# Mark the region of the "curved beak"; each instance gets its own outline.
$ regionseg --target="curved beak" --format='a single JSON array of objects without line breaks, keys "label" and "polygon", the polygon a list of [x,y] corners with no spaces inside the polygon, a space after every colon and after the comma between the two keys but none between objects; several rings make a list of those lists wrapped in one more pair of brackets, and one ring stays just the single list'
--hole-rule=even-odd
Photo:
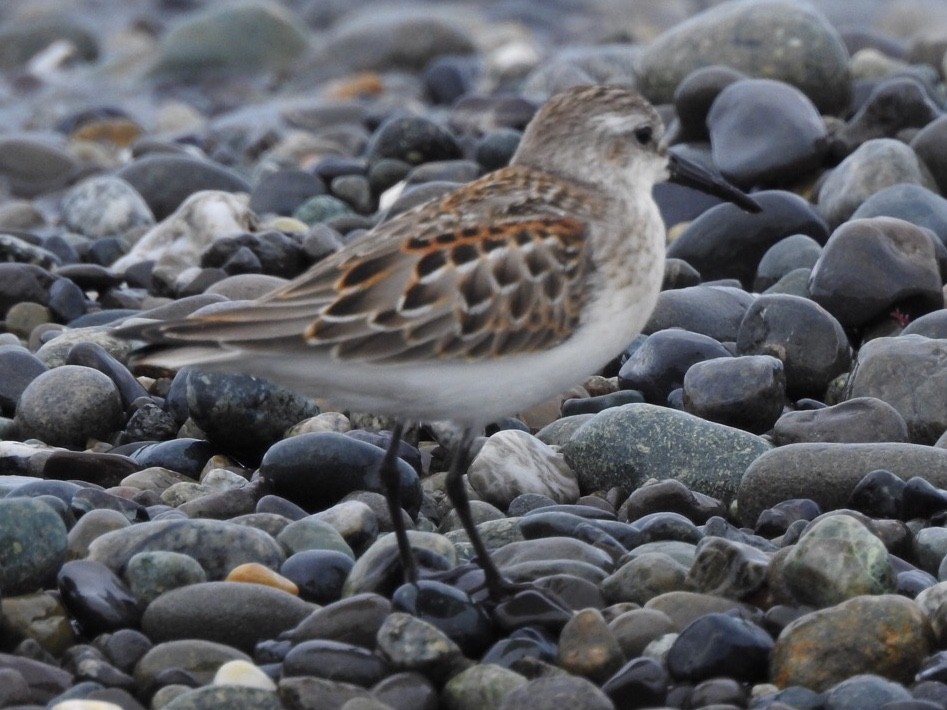
[{"label": "curved beak", "polygon": [[708,170],[699,164],[683,158],[673,152],[668,151],[670,182],[693,188],[730,202],[738,206],[746,212],[757,213],[762,211],[761,205],[737,188],[727,182],[719,175]]}]

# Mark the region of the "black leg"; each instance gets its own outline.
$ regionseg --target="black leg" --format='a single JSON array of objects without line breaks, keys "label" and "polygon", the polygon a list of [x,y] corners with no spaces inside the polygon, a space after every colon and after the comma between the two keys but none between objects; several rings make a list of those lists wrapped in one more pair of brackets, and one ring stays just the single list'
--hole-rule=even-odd
[{"label": "black leg", "polygon": [[406,582],[412,584],[416,583],[418,576],[415,558],[409,543],[400,502],[400,475],[397,464],[398,452],[404,428],[404,424],[398,421],[392,429],[390,442],[380,465],[379,472],[390,514]]},{"label": "black leg", "polygon": [[455,450],[445,482],[445,490],[465,530],[477,556],[477,562],[483,570],[488,592],[495,601],[509,593],[513,585],[501,574],[493,562],[477,530],[470,507],[469,499],[464,486],[463,477],[470,463],[470,450],[474,433],[469,429],[464,429]]}]

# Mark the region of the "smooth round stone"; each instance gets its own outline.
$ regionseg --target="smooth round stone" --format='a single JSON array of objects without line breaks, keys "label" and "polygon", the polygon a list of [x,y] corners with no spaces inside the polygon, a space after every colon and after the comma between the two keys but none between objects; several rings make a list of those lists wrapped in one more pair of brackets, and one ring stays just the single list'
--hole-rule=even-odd
[{"label": "smooth round stone", "polygon": [[898,595],[859,596],[832,607],[807,614],[789,624],[780,634],[772,653],[771,679],[779,686],[801,685],[819,692],[860,673],[873,673],[901,682],[911,682],[929,651],[929,626],[924,614],[914,602]]},{"label": "smooth round stone", "polygon": [[68,532],[68,558],[73,559],[80,559],[88,556],[88,548],[92,541],[105,533],[129,527],[131,524],[127,517],[119,511],[107,509],[99,509],[86,512]]},{"label": "smooth round stone", "polygon": [[126,234],[130,230],[150,227],[155,221],[150,209],[139,193],[127,181],[111,176],[96,176],[81,181],[66,192],[60,205],[63,223],[71,230],[92,238]]},{"label": "smooth round stone", "polygon": [[721,502],[706,495],[695,493],[682,483],[674,479],[665,479],[644,485],[632,492],[619,509],[619,520],[633,521],[652,513],[663,512],[678,513],[699,524],[706,522],[712,516],[725,515],[726,511]]},{"label": "smooth round stone", "polygon": [[709,337],[721,342],[734,341],[740,324],[753,299],[744,290],[720,286],[698,285],[689,287],[662,291],[659,295],[655,308],[642,332],[650,335],[666,329],[677,328]]},{"label": "smooth round stone", "polygon": [[829,174],[821,186],[818,197],[818,208],[833,229],[845,221],[872,195],[892,185],[903,183],[911,183],[933,188],[933,181],[930,174],[910,147],[892,138],[878,138],[867,141],[861,145]]},{"label": "smooth round stone", "polygon": [[[54,338],[46,342],[34,353],[48,368],[58,368],[66,363],[69,353],[76,344],[86,342],[92,342],[101,345],[108,353],[121,362],[126,362],[132,348],[129,340],[112,335],[107,329],[99,327],[92,327],[76,328],[56,334]],[[4,276],[1,269],[0,276]]]},{"label": "smooth round stone", "polygon": [[[383,491],[378,468],[384,456],[384,449],[332,431],[300,435],[280,441],[269,449],[261,462],[260,475],[272,488],[272,492],[285,498],[310,511],[322,510],[338,502],[351,492],[362,490]],[[401,474],[401,504],[409,514],[416,514],[420,503],[420,486],[416,471],[400,457],[396,462]]]},{"label": "smooth round stone", "polygon": [[[700,285],[701,279],[700,274],[689,264],[681,259],[671,258],[666,258],[665,263],[664,276],[662,284],[662,294],[666,291],[687,288]],[[672,223],[670,219],[665,223]],[[693,328],[686,328],[688,329],[697,331]],[[662,207],[659,201],[659,209]]]},{"label": "smooth round stone", "polygon": [[670,328],[649,335],[622,366],[619,372],[619,386],[623,389],[631,389],[641,391],[649,403],[664,404],[672,391],[682,387],[685,372],[695,363],[714,358],[731,357],[730,351],[711,337],[674,328]]},{"label": "smooth round stone", "polygon": [[903,707],[900,703],[912,701],[911,693],[902,685],[872,674],[859,674],[839,683],[825,692],[825,706],[827,710],[849,710],[864,709],[907,710],[911,706]]},{"label": "smooth round stone", "polygon": [[709,140],[707,117],[712,105],[721,91],[731,84],[746,78],[745,74],[728,66],[720,65],[712,65],[697,68],[681,80],[674,92],[673,101],[680,126],[680,137],[686,141],[704,141]]},{"label": "smooth round stone", "polygon": [[71,365],[65,365],[40,374],[26,388],[20,398],[15,418],[16,426],[24,437],[37,438],[53,446],[84,447],[89,438],[103,438],[120,427],[122,422],[122,406],[117,388],[107,376],[90,368]]},{"label": "smooth round stone", "polygon": [[781,561],[781,572],[791,594],[802,603],[817,607],[828,607],[859,595],[872,594],[876,595],[895,591],[895,577],[884,543],[857,520],[847,515],[830,515],[814,523]]},{"label": "smooth round stone", "polygon": [[141,613],[136,599],[122,580],[104,565],[88,560],[74,560],[64,564],[57,573],[57,583],[63,602],[84,633],[90,637],[124,628],[137,626]]},{"label": "smooth round stone", "polygon": [[[563,418],[596,413],[608,408],[631,403],[640,403],[644,401],[643,395],[635,390],[620,390],[612,393],[590,397],[577,397],[564,401],[562,407]],[[553,430],[549,428],[555,421],[543,429],[548,433]],[[544,440],[537,434],[537,439]],[[552,443],[547,440],[543,443]]]},{"label": "smooth round stone", "polygon": [[44,501],[30,498],[0,498],[0,584],[5,596],[30,592],[43,587],[53,578],[65,560],[68,544],[66,527],[57,512]]},{"label": "smooth round stone", "polygon": [[191,556],[200,564],[212,581],[222,579],[233,567],[246,562],[258,562],[270,568],[279,568],[285,558],[283,551],[274,539],[262,531],[222,521],[205,519],[193,520],[174,519],[141,523],[126,529],[106,533],[91,543],[89,558],[103,563],[114,571],[122,570],[132,557],[140,552],[151,551],[180,552]]},{"label": "smooth round stone", "polygon": [[829,240],[810,277],[809,288],[812,299],[822,305],[846,327],[857,327],[888,313],[902,302],[910,300],[912,313],[922,313],[944,307],[937,253],[929,233],[905,221],[885,216],[867,219],[848,222],[837,229]]},{"label": "smooth round stone", "polygon": [[258,214],[292,215],[296,209],[308,199],[325,192],[325,186],[320,178],[305,171],[294,169],[282,169],[264,176],[254,187],[250,196],[250,208]]},{"label": "smooth round stone", "polygon": [[792,295],[775,294],[758,297],[748,309],[738,331],[736,341],[737,352],[742,355],[769,355],[780,359],[784,365],[787,394],[794,398],[809,396],[821,397],[832,380],[849,369],[851,361],[851,350],[848,339],[840,323],[824,308],[811,300]]},{"label": "smooth round stone", "polygon": [[352,214],[352,209],[347,203],[337,197],[330,195],[316,195],[309,198],[297,207],[292,216],[306,224],[312,226],[329,221],[335,217]]},{"label": "smooth round stone", "polygon": [[721,613],[710,613],[697,618],[679,633],[668,652],[666,662],[669,673],[675,680],[697,682],[719,676],[724,676],[746,682],[760,682],[767,678],[769,656],[775,643],[768,633],[758,626],[744,619]]},{"label": "smooth round stone", "polygon": [[497,433],[487,439],[468,469],[468,479],[471,486],[481,498],[503,510],[507,509],[514,498],[525,493],[535,493],[547,496],[559,503],[571,503],[578,499],[579,487],[574,475],[559,453],[528,433],[516,430],[504,430]]},{"label": "smooth round stone", "polygon": [[712,595],[688,591],[674,591],[657,596],[648,602],[644,608],[650,611],[661,612],[669,618],[675,629],[682,629],[697,619],[709,614],[726,614],[731,615],[735,612],[739,612],[740,616],[745,617],[755,613],[754,608],[737,601]]},{"label": "smooth round stone", "polygon": [[275,691],[234,685],[214,685],[207,687],[197,688],[180,694],[167,704],[162,706],[163,710],[214,710],[225,707],[231,710],[281,710],[283,706]]},{"label": "smooth round stone", "polygon": [[177,552],[163,551],[147,551],[137,553],[130,558],[125,566],[124,575],[132,592],[143,608],[164,593],[177,588],[206,582],[207,576],[200,564],[191,556]]},{"label": "smooth round stone", "polygon": [[740,520],[751,526],[762,511],[782,501],[798,498],[810,498],[825,510],[833,510],[844,507],[855,487],[864,476],[874,470],[886,469],[905,480],[919,474],[938,488],[947,488],[947,452],[927,446],[895,443],[836,444],[832,443],[801,443],[782,446],[767,452],[748,465],[741,480],[737,497]]},{"label": "smooth round stone", "polygon": [[618,707],[643,707],[663,705],[670,682],[667,672],[657,661],[649,658],[633,658],[603,684],[602,689]]},{"label": "smooth round stone", "polygon": [[417,672],[402,672],[388,676],[372,687],[372,695],[377,702],[387,703],[386,707],[390,707],[396,710],[437,710],[438,704],[438,691],[426,677]]},{"label": "smooth round stone", "polygon": [[[277,637],[281,633],[294,627],[312,612],[312,607],[295,596],[269,586],[232,582],[205,582],[171,590],[163,594],[149,604],[142,618],[142,631],[157,642],[185,638],[196,638],[223,643],[249,652],[257,642]],[[241,624],[233,623],[234,618],[240,618]]]},{"label": "smooth round stone", "polygon": [[252,189],[248,182],[231,170],[210,160],[166,153],[145,155],[122,167],[115,175],[128,183],[142,196],[157,220],[163,220],[177,210],[187,198],[200,191],[207,190],[250,193]]},{"label": "smooth round stone", "polygon": [[542,562],[562,560],[585,563],[610,572],[614,565],[611,556],[605,552],[587,543],[567,537],[545,537],[537,539],[512,542],[494,551],[492,555],[494,563],[500,568],[532,562]]},{"label": "smooth round stone", "polygon": [[887,470],[881,469],[868,473],[854,488],[848,502],[849,507],[871,517],[884,518],[900,518],[903,508],[903,495],[906,484],[903,480]]},{"label": "smooth round stone", "polygon": [[724,177],[733,184],[747,188],[763,185],[771,186],[793,182],[820,167],[827,151],[827,132],[818,110],[803,92],[789,84],[769,79],[744,79],[730,84],[723,89],[714,101],[707,116],[707,123],[715,163]]},{"label": "smooth round stone", "polygon": [[821,254],[822,248],[818,242],[809,236],[800,234],[789,236],[781,240],[769,248],[763,256],[759,263],[753,287],[754,291],[761,292],[765,291],[793,272],[802,269],[811,270]]},{"label": "smooth round stone", "polygon": [[378,632],[377,639],[377,649],[381,657],[393,668],[403,671],[417,671],[439,681],[452,674],[454,670],[463,657],[463,653],[458,645],[433,624],[407,613],[395,611],[388,616]]},{"label": "smooth round stone", "polygon": [[550,639],[547,634],[540,630],[535,626],[515,629],[507,638],[502,639],[496,643],[485,653],[480,662],[483,665],[496,665],[509,669],[524,659],[533,659],[550,663],[555,661],[557,653],[557,648],[554,640]]},{"label": "smooth round stone", "polygon": [[921,81],[906,75],[885,79],[875,86],[858,111],[832,139],[834,153],[840,156],[848,154],[868,140],[880,138],[895,138],[902,129],[922,128],[940,116],[941,111],[930,98]]},{"label": "smooth round stone", "polygon": [[809,236],[822,245],[829,238],[829,228],[826,222],[806,200],[789,192],[771,190],[753,194],[753,198],[764,208],[760,213],[750,214],[729,203],[720,204],[708,210],[692,221],[668,247],[667,256],[684,260],[698,270],[705,281],[737,277],[746,289],[752,287],[760,260],[769,248],[786,237],[798,234]]},{"label": "smooth round stone", "polygon": [[786,378],[782,361],[774,357],[766,355],[749,355],[740,357],[715,359],[695,363],[685,373],[683,385],[684,407],[685,411],[707,420],[758,433],[764,433],[771,428],[782,412],[785,400]]},{"label": "smooth round stone", "polygon": [[23,302],[14,305],[8,310],[5,320],[6,330],[24,339],[28,338],[34,329],[53,320],[51,312],[46,306],[30,302]]},{"label": "smooth round stone", "polygon": [[942,565],[943,560],[947,554],[947,529],[933,527],[929,527],[918,531],[913,540],[913,550],[916,561],[919,567],[929,572],[937,573]]},{"label": "smooth round stone", "polygon": [[369,687],[380,680],[391,671],[390,667],[381,657],[362,647],[337,641],[320,639],[301,642],[294,646],[284,658],[282,668],[282,677],[309,676],[324,678],[365,687]]},{"label": "smooth round stone", "polygon": [[478,664],[464,670],[450,678],[443,688],[442,695],[445,703],[450,707],[460,710],[476,710],[480,708],[497,707],[504,696],[528,681],[524,676],[506,668],[491,664]]},{"label": "smooth round stone", "polygon": [[912,321],[902,330],[901,335],[920,335],[934,339],[943,339],[947,338],[947,310],[942,309],[924,315]]},{"label": "smooth round stone", "polygon": [[648,644],[662,636],[678,631],[679,629],[666,614],[655,609],[637,608],[625,612],[616,617],[609,622],[609,627],[623,652],[625,657],[634,659],[641,656]]},{"label": "smooth round stone", "polygon": [[947,491],[936,487],[923,478],[916,476],[909,479],[904,486],[901,497],[903,515],[908,519],[916,517],[928,517],[938,514],[947,509]]},{"label": "smooth round stone", "polygon": [[140,631],[132,629],[123,629],[96,639],[96,647],[101,650],[107,661],[123,672],[129,673],[133,671],[135,665],[145,653],[154,646]]},{"label": "smooth round stone", "polygon": [[[433,580],[421,580],[414,584],[405,584],[398,588],[392,596],[392,608],[396,611],[408,613],[433,626],[449,638],[452,644],[456,644],[465,655],[472,657],[480,655],[493,639],[491,622],[482,609],[465,593],[459,589]],[[397,665],[394,659],[388,659]]]},{"label": "smooth round stone", "polygon": [[295,642],[317,639],[327,639],[374,649],[376,634],[392,610],[391,603],[387,598],[371,593],[362,593],[346,597],[313,612],[286,636]]},{"label": "smooth round stone", "polygon": [[733,679],[727,678],[705,680],[693,688],[689,700],[693,707],[743,707],[747,701],[747,690],[742,684]]},{"label": "smooth round stone", "polygon": [[947,357],[947,341],[924,338],[918,334],[892,338],[877,338],[863,345],[859,353],[859,364],[851,379],[850,392],[851,397],[875,397],[889,404],[899,412],[906,422],[911,442],[933,444],[947,427],[947,404],[942,396],[947,386],[944,372],[944,362]]},{"label": "smooth round stone", "polygon": [[137,686],[141,688],[154,688],[161,677],[172,671],[183,671],[193,678],[199,684],[210,684],[219,668],[225,663],[236,660],[252,663],[252,659],[237,649],[227,645],[199,639],[189,639],[170,641],[157,644],[145,653],[135,666],[134,675]]},{"label": "smooth round stone", "polygon": [[25,133],[17,136],[7,136],[0,141],[0,175],[8,182],[11,193],[17,197],[30,198],[63,188],[77,172],[79,167],[78,161],[60,143],[50,141],[46,135]]},{"label": "smooth round stone", "polygon": [[763,291],[764,295],[775,294],[785,294],[798,296],[806,298],[809,298],[808,284],[811,273],[811,268],[801,268],[790,271],[771,286]]},{"label": "smooth round stone", "polygon": [[310,399],[262,379],[243,374],[215,373],[193,371],[187,379],[187,402],[190,416],[211,441],[218,442],[229,450],[259,455],[280,438],[287,428],[304,419],[319,414],[319,407]]},{"label": "smooth round stone", "polygon": [[346,202],[357,214],[372,214],[376,205],[371,192],[371,188],[368,179],[362,175],[343,175],[332,179],[330,186],[332,194]]},{"label": "smooth round stone", "polygon": [[354,559],[355,555],[339,532],[329,524],[310,516],[298,521],[294,521],[285,526],[277,536],[277,541],[291,554],[306,550],[334,550]]},{"label": "smooth round stone", "polygon": [[[682,412],[647,404],[631,404],[602,411],[579,428],[562,448],[567,462],[576,474],[582,490],[607,490],[617,485],[633,491],[650,478],[667,479],[668,473],[692,490],[728,502],[735,497],[740,480],[748,465],[770,447],[766,442],[751,434],[702,420]],[[637,446],[642,441],[649,441],[647,449]]]},{"label": "smooth round stone", "polygon": [[353,559],[344,553],[332,550],[314,550],[302,550],[287,558],[280,568],[280,573],[298,586],[300,596],[305,600],[324,605],[340,599],[342,587],[354,563]]},{"label": "smooth round stone", "polygon": [[698,543],[694,561],[687,575],[688,586],[701,592],[737,600],[752,598],[766,584],[770,560],[769,555],[747,544],[712,536],[705,538]]},{"label": "smooth round stone", "polygon": [[938,192],[943,193],[947,186],[947,158],[944,150],[947,143],[947,116],[942,116],[929,123],[919,131],[910,142],[910,146],[923,162],[935,179],[938,188]]},{"label": "smooth round stone", "polygon": [[570,673],[600,682],[604,681],[620,668],[624,660],[621,649],[599,611],[595,609],[583,609],[575,614],[564,626],[559,638],[558,665]]},{"label": "smooth round stone", "polygon": [[574,710],[607,710],[615,707],[606,694],[590,681],[573,675],[557,675],[528,681],[507,693],[499,705],[497,710],[510,710],[527,707],[568,707]]},{"label": "smooth round stone", "polygon": [[942,243],[947,243],[947,199],[920,185],[908,183],[893,185],[873,194],[864,201],[852,215],[851,219],[861,219],[881,216],[897,218],[928,229],[934,232]]},{"label": "smooth round stone", "polygon": [[366,157],[370,163],[383,159],[397,159],[412,165],[417,165],[433,161],[458,159],[462,157],[461,149],[452,134],[430,120],[417,116],[405,116],[390,118],[376,130],[367,149]]},{"label": "smooth round stone", "polygon": [[520,142],[522,135],[520,131],[510,128],[499,128],[483,135],[474,146],[474,158],[487,172],[499,169],[508,165]]},{"label": "smooth round stone", "polygon": [[773,429],[774,442],[779,446],[792,443],[815,442],[851,443],[870,442],[908,442],[908,429],[903,417],[889,404],[875,397],[855,397],[835,405],[819,409],[790,411],[778,419]]}]

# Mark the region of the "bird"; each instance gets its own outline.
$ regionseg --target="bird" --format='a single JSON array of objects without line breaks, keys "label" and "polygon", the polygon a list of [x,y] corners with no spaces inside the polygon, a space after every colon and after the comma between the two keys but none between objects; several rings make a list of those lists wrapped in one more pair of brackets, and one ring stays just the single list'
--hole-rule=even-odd
[{"label": "bird", "polygon": [[444,488],[471,543],[491,599],[501,598],[515,588],[496,567],[476,528],[463,482],[475,438],[487,425],[561,393],[600,371],[642,330],[656,302],[663,280],[666,234],[651,188],[668,179],[708,192],[755,213],[759,204],[712,172],[669,151],[662,141],[663,123],[654,107],[629,86],[589,85],[570,88],[547,99],[528,124],[508,165],[376,225],[290,282],[257,299],[171,321],[142,321],[119,329],[121,335],[145,342],[136,364],[173,370],[186,366],[253,374],[352,411],[387,415],[397,421],[381,465],[381,476],[406,580],[417,581],[417,569],[401,516],[395,460],[405,424],[448,423],[458,434]]}]

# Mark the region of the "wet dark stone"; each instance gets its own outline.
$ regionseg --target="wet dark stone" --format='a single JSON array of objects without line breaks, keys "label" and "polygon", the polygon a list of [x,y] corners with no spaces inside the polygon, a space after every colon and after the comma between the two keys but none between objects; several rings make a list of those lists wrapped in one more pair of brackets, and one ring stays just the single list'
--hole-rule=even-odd
[{"label": "wet dark stone", "polygon": [[947,491],[937,488],[921,476],[915,476],[908,480],[901,491],[901,511],[904,519],[919,518],[927,518],[947,510]]},{"label": "wet dark stone", "polygon": [[[206,269],[221,269],[225,274],[250,273],[261,273],[286,278],[291,278],[303,272],[311,263],[300,243],[296,240],[278,231],[269,230],[255,233],[246,233],[218,238],[201,254],[200,265]],[[238,267],[238,262],[243,259],[253,263],[245,263],[243,267]]]},{"label": "wet dark stone", "polygon": [[48,306],[48,290],[55,279],[53,275],[41,267],[30,264],[20,263],[0,263],[0,313],[4,318],[11,305],[25,301],[29,301]]},{"label": "wet dark stone", "polygon": [[755,531],[760,535],[770,538],[776,537],[785,533],[793,523],[800,521],[809,522],[822,514],[821,508],[813,501],[809,499],[790,499],[778,503],[760,513],[755,526]]},{"label": "wet dark stone", "polygon": [[4,497],[9,499],[26,497],[35,498],[42,496],[53,496],[70,505],[73,497],[82,487],[75,482],[59,480],[41,480],[21,484]]},{"label": "wet dark stone", "polygon": [[64,564],[58,572],[57,582],[63,602],[84,633],[90,638],[100,634],[137,626],[141,616],[137,601],[122,580],[104,565],[90,560],[74,560]]},{"label": "wet dark stone", "polygon": [[424,69],[421,78],[426,93],[433,103],[448,106],[465,94],[471,91],[479,71],[478,63],[471,57],[455,56],[439,56],[431,60]]},{"label": "wet dark stone", "polygon": [[[383,432],[368,431],[363,429],[354,429],[344,433],[346,437],[369,443],[383,450],[387,450],[391,439],[391,432],[387,431]],[[418,474],[422,474],[422,462],[420,450],[406,441],[401,439],[398,446],[398,457],[411,465]]]},{"label": "wet dark stone", "polygon": [[613,706],[609,698],[590,681],[580,677],[568,674],[562,674],[537,678],[517,687],[506,695],[498,706],[498,710],[515,710],[526,707],[569,707],[575,710],[610,710]]},{"label": "wet dark stone", "polygon": [[910,322],[904,329],[901,334],[906,335],[915,334],[922,335],[929,338],[942,339],[947,338],[947,309],[941,309],[922,316]]},{"label": "wet dark stone", "polygon": [[911,687],[912,696],[918,699],[931,701],[937,703],[942,707],[947,706],[947,684],[937,681],[931,680],[915,682]]},{"label": "wet dark stone", "polygon": [[362,593],[353,595],[327,605],[315,611],[284,636],[298,643],[302,641],[322,639],[357,645],[367,649],[374,648],[377,633],[391,611],[391,605],[388,599],[374,593]]},{"label": "wet dark stone", "polygon": [[689,287],[663,291],[659,294],[656,306],[642,332],[648,335],[668,328],[681,328],[688,331],[702,334],[723,342],[736,340],[738,330],[746,312],[753,301],[752,296],[742,289],[708,285],[698,285]]},{"label": "wet dark stone", "polygon": [[449,160],[462,158],[462,150],[453,135],[435,123],[425,118],[414,116],[392,117],[380,126],[373,135],[366,154],[369,164],[385,158],[393,158],[415,165],[438,160]]},{"label": "wet dark stone", "polygon": [[663,705],[670,680],[663,666],[653,659],[640,656],[628,662],[602,685],[602,689],[618,707],[632,709]]},{"label": "wet dark stone", "polygon": [[216,452],[215,447],[206,440],[190,438],[182,438],[163,442],[146,444],[142,446],[134,445],[128,448],[134,449],[126,454],[142,468],[147,468],[156,466],[166,468],[190,477],[197,479],[208,461]]},{"label": "wet dark stone", "polygon": [[755,280],[753,284],[753,290],[757,292],[763,292],[775,284],[786,275],[798,269],[811,269],[817,261],[822,249],[819,243],[810,237],[800,234],[787,237],[781,240],[769,248],[763,256],[759,263]]},{"label": "wet dark stone", "polygon": [[822,397],[831,379],[848,370],[851,360],[851,352],[848,339],[840,323],[824,308],[805,298],[784,294],[761,295],[746,312],[737,334],[736,347],[739,355],[769,355],[779,358],[784,364],[787,394],[792,398],[811,396]]},{"label": "wet dark stone", "polygon": [[692,690],[690,696],[690,707],[699,708],[713,706],[722,706],[731,705],[737,707],[744,707],[748,698],[748,693],[745,687],[738,681],[730,678],[714,678],[699,683]]},{"label": "wet dark stone", "polygon": [[115,175],[130,183],[143,197],[157,220],[162,220],[176,210],[187,197],[200,190],[219,190],[229,192],[252,192],[252,187],[246,180],[224,166],[209,160],[174,154],[151,154],[139,158],[121,168]]},{"label": "wet dark stone", "polygon": [[398,588],[392,596],[392,610],[406,612],[436,627],[454,641],[468,657],[478,657],[493,640],[492,626],[490,620],[481,608],[465,593],[455,588],[433,580],[421,580],[415,584],[405,584]]},{"label": "wet dark stone", "polygon": [[51,664],[12,654],[0,653],[0,671],[14,670],[25,680],[29,689],[31,705],[24,706],[30,710],[38,706],[43,707],[51,700],[67,690],[72,686],[73,678],[71,674]]},{"label": "wet dark stone", "polygon": [[439,706],[437,689],[426,677],[417,672],[404,672],[391,675],[382,680],[372,688],[372,694],[376,700],[388,704],[395,710],[437,710]]},{"label": "wet dark stone", "polygon": [[656,512],[641,517],[631,522],[632,527],[640,534],[641,544],[665,540],[674,540],[683,542],[694,543],[698,542],[702,536],[701,532],[693,522],[684,516],[676,513],[666,512]]},{"label": "wet dark stone", "polygon": [[258,500],[255,508],[255,512],[260,513],[271,513],[279,515],[292,521],[299,520],[307,516],[309,513],[294,503],[284,498],[274,495],[265,495]]},{"label": "wet dark stone", "polygon": [[572,612],[547,595],[536,589],[526,589],[500,601],[492,611],[493,620],[500,628],[509,631],[525,627],[534,626],[558,632],[572,617]]},{"label": "wet dark stone", "polygon": [[701,280],[700,275],[694,267],[680,259],[670,258],[665,260],[665,267],[664,276],[662,284],[662,294],[666,291],[687,288],[699,285]]},{"label": "wet dark stone", "polygon": [[387,664],[378,656],[363,647],[331,640],[311,640],[299,643],[289,651],[283,661],[283,677],[302,676],[313,676],[368,687],[380,681],[389,671]]},{"label": "wet dark stone", "polygon": [[348,555],[332,550],[313,550],[300,551],[289,557],[281,566],[279,573],[296,584],[303,599],[322,605],[336,601],[341,597],[342,587],[354,562]]},{"label": "wet dark stone", "polygon": [[79,480],[105,487],[117,486],[121,480],[143,467],[132,458],[112,453],[54,451],[46,460],[43,469],[43,475],[46,479],[69,480]]},{"label": "wet dark stone", "polygon": [[920,227],[928,228],[937,236],[941,244],[947,243],[947,199],[918,184],[902,183],[887,187],[871,195],[853,213],[851,219],[859,219],[883,216],[901,219]]},{"label": "wet dark stone", "polygon": [[609,408],[631,403],[639,403],[644,401],[644,397],[639,391],[629,389],[593,397],[567,399],[562,406],[562,416],[566,417],[581,414],[594,414]]},{"label": "wet dark stone", "polygon": [[910,145],[917,155],[931,172],[941,193],[947,192],[947,137],[947,116],[942,116],[929,123],[918,132],[911,141]]},{"label": "wet dark stone", "polygon": [[99,636],[95,641],[96,646],[100,648],[111,663],[124,672],[132,672],[137,663],[153,646],[150,640],[138,630],[125,628],[104,636]]},{"label": "wet dark stone", "polygon": [[853,489],[846,506],[874,518],[900,518],[903,506],[902,499],[906,482],[890,471],[879,469],[866,474]]},{"label": "wet dark stone", "polygon": [[47,370],[46,365],[26,349],[13,346],[5,346],[0,349],[0,410],[6,416],[12,416],[15,412],[16,403],[22,393],[33,380]]},{"label": "wet dark stone", "polygon": [[496,170],[508,165],[519,144],[522,136],[521,132],[510,128],[499,128],[486,134],[480,138],[474,147],[474,157],[483,168],[488,171]]},{"label": "wet dark stone", "polygon": [[707,117],[712,105],[723,89],[740,80],[746,78],[745,74],[730,67],[721,65],[710,65],[695,70],[686,76],[675,88],[673,101],[680,126],[679,138],[683,141],[710,140],[707,126]]},{"label": "wet dark stone", "polygon": [[[308,511],[322,510],[339,501],[351,492],[362,490],[383,491],[378,469],[385,452],[380,448],[344,435],[330,432],[322,432],[301,435],[282,440],[271,447],[264,456],[260,466],[260,475],[272,488],[272,492],[293,502]],[[408,463],[398,458],[397,463],[401,478],[401,506],[412,516],[417,514],[420,504],[420,483],[416,472]]]},{"label": "wet dark stone", "polygon": [[96,488],[81,488],[73,497],[70,506],[78,517],[93,510],[108,509],[120,512],[131,522],[146,522],[149,518],[146,508],[136,501],[121,497]]},{"label": "wet dark stone", "polygon": [[619,521],[633,521],[651,513],[662,512],[670,512],[682,514],[696,524],[704,524],[710,517],[726,515],[725,506],[719,501],[703,494],[692,491],[677,479],[667,479],[638,488],[630,494],[619,510]]},{"label": "wet dark stone", "polygon": [[786,378],[782,361],[766,354],[728,358],[720,358],[696,363],[687,370],[684,379],[684,410],[704,419],[760,434],[769,431],[782,413],[785,403]]},{"label": "wet dark stone", "polygon": [[782,191],[765,191],[753,194],[753,198],[764,208],[760,214],[750,214],[731,204],[722,204],[712,208],[693,221],[670,245],[667,253],[668,257],[684,259],[699,271],[705,281],[737,277],[745,288],[751,288],[761,258],[771,246],[790,235],[803,234],[811,237],[821,244],[825,243],[829,235],[828,225],[813,206],[797,195]]},{"label": "wet dark stone", "polygon": [[507,637],[496,642],[483,656],[480,661],[483,664],[494,664],[510,669],[519,661],[525,658],[531,658],[551,663],[555,661],[557,653],[556,643],[542,630],[535,628],[521,628],[514,631]]},{"label": "wet dark stone", "polygon": [[697,682],[719,676],[723,676],[747,682],[761,682],[767,678],[769,657],[774,645],[772,637],[757,625],[743,619],[723,613],[711,613],[699,617],[682,630],[667,654],[667,667],[673,679]]},{"label": "wet dark stone", "polygon": [[[909,435],[907,425],[900,413],[888,403],[873,397],[856,397],[829,407],[824,406],[787,412],[776,422],[773,432],[774,442],[779,446],[793,443],[816,442],[854,443],[889,442],[909,442]],[[795,406],[805,405],[805,401],[799,400]]]},{"label": "wet dark stone", "polygon": [[686,370],[694,363],[720,357],[731,357],[731,353],[719,342],[707,336],[673,328],[660,331],[649,336],[622,366],[619,372],[619,386],[623,389],[633,389],[642,392],[649,403],[664,404],[672,390],[682,387]]},{"label": "wet dark stone", "polygon": [[828,148],[826,128],[818,110],[807,96],[790,84],[769,79],[746,79],[730,83],[719,93],[708,114],[707,122],[715,163],[728,181],[743,188],[783,185],[797,181],[821,166]]}]

